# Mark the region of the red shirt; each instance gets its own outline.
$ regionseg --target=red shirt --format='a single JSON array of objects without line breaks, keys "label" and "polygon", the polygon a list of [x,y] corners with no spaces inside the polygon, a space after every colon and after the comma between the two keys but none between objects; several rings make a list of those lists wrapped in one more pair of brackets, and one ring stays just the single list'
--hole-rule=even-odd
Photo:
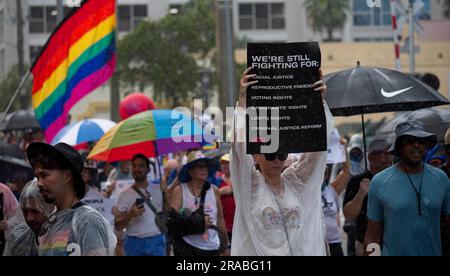
[{"label": "red shirt", "polygon": [[[236,207],[234,197],[233,195],[226,194],[228,195],[221,195],[221,201],[223,212],[225,222],[226,226],[228,232],[232,232],[234,216]],[[229,182],[228,184],[222,177],[222,180],[219,186],[219,188],[230,186]]]}]

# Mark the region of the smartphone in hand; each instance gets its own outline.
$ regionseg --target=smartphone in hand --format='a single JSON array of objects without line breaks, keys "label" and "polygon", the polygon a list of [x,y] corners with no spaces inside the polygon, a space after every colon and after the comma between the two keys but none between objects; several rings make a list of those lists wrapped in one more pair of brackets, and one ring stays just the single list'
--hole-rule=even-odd
[{"label": "smartphone in hand", "polygon": [[141,198],[137,198],[135,204],[137,206],[141,208],[143,207],[144,203],[144,199]]}]

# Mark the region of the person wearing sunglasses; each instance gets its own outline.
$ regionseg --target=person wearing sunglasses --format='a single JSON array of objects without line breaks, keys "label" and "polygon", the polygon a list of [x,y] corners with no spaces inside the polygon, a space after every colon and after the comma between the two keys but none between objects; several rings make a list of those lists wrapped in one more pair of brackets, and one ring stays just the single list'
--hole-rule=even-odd
[{"label": "person wearing sunglasses", "polygon": [[[398,124],[395,130],[396,139],[389,151],[398,157],[399,162],[374,176],[369,187],[367,216],[368,220],[368,226],[365,237],[364,244],[365,254],[380,254],[384,256],[442,256],[441,235],[440,231],[441,223],[441,211],[444,215],[442,219],[447,230],[450,226],[450,181],[443,171],[423,162],[427,150],[433,147],[436,143],[436,135],[425,131],[422,123],[415,120]],[[381,247],[381,251],[375,253],[372,249]]]},{"label": "person wearing sunglasses", "polygon": [[221,200],[218,188],[210,183],[208,179],[213,177],[219,168],[219,162],[213,159],[207,158],[201,151],[191,151],[187,157],[187,162],[181,169],[178,175],[178,181],[180,184],[175,187],[170,204],[171,210],[186,217],[186,219],[177,221],[176,226],[177,234],[171,234],[171,227],[169,227],[169,235],[171,235],[175,256],[210,256],[229,255],[229,241],[223,214]]},{"label": "person wearing sunglasses", "polygon": [[[231,255],[242,256],[248,255],[271,256],[326,255],[326,243],[322,220],[321,186],[323,181],[327,158],[327,151],[300,154],[299,159],[286,169],[284,167],[288,154],[282,152],[250,155],[246,154],[246,147],[244,142],[233,142],[231,153],[231,170],[236,207],[235,217],[233,229]],[[250,73],[251,67],[244,71],[240,83],[240,91],[238,103],[238,107],[246,108],[246,88],[258,82],[255,74]],[[245,126],[244,114],[237,109],[234,124],[234,137],[243,137],[246,131]],[[333,119],[328,107],[324,101],[327,130],[327,137],[330,137],[333,126]],[[326,90],[325,83],[321,80],[314,84],[314,89],[323,95]]]}]

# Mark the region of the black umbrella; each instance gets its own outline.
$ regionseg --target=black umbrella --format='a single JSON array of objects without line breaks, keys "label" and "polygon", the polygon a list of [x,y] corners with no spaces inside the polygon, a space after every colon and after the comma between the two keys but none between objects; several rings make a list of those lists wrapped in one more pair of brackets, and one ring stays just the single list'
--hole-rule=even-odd
[{"label": "black umbrella", "polygon": [[22,171],[28,176],[27,179],[30,180],[32,178],[33,172],[28,162],[27,162],[25,153],[16,145],[11,145],[3,141],[0,141],[0,182],[6,183],[14,179],[14,175],[18,173],[18,171]]},{"label": "black umbrella", "polygon": [[25,153],[21,150],[19,146],[15,145],[11,145],[7,143],[4,141],[0,141],[0,160],[14,164],[20,166],[30,168],[30,166],[27,161]]},{"label": "black umbrella", "polygon": [[[362,114],[364,145],[366,149],[365,140],[364,114],[398,111],[406,111],[441,105],[450,104],[449,100],[442,96],[439,92],[422,82],[407,75],[397,71],[381,68],[361,67],[358,61],[357,67],[327,75],[324,79],[328,88],[326,96],[326,100],[334,116],[348,116]],[[366,164],[367,169],[367,160],[365,160]]]},{"label": "black umbrella", "polygon": [[433,133],[438,137],[438,141],[443,141],[445,137],[445,134],[448,128],[450,128],[450,110],[443,109],[437,108],[428,108],[414,111],[405,112],[397,115],[397,116],[381,125],[377,130],[375,137],[382,137],[390,141],[394,141],[395,137],[395,127],[399,124],[404,122],[413,120],[417,120],[423,123],[426,131]]},{"label": "black umbrella", "polygon": [[20,110],[22,111],[13,112],[7,115],[5,119],[0,125],[0,131],[11,131],[15,130],[34,129],[39,129],[40,125],[36,119],[34,112],[32,111]]}]

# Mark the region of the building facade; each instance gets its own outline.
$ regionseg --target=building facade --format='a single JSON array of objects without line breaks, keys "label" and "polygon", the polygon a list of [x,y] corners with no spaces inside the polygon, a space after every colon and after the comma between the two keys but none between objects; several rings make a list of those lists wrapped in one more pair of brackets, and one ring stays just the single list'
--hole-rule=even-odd
[{"label": "building facade", "polygon": [[[0,0],[0,80],[5,77],[13,65],[17,64],[18,57],[17,44],[17,14],[15,1],[7,0]],[[29,64],[29,50],[28,29],[28,25],[26,25],[26,20],[24,20],[24,26],[23,30],[24,34],[24,54],[25,62]],[[24,18],[26,15],[27,8],[26,1],[22,1],[24,5],[22,8]]]},{"label": "building facade", "polygon": [[[305,0],[228,0],[232,2],[234,31],[240,41],[266,42],[321,41],[326,37],[321,33],[316,33],[312,30],[305,7]],[[349,0],[350,6],[345,26],[342,31],[336,31],[333,36],[345,42],[392,41],[390,8],[390,0],[381,0],[381,8],[370,8],[367,4],[367,0]],[[22,0],[24,21],[25,51],[25,59],[27,63],[33,63],[49,36],[56,26],[56,0]],[[169,14],[176,14],[183,4],[190,0],[118,0],[118,28],[120,37],[133,30],[143,20],[157,20]],[[0,80],[4,77],[13,64],[17,63],[17,57],[16,14],[15,1],[9,0],[0,0]],[[443,19],[442,0],[420,0],[425,4],[418,17],[422,20],[438,21]],[[402,0],[405,6],[407,6],[407,0]],[[64,11],[68,13],[70,9],[66,7]]]},{"label": "building facade", "polygon": [[[31,64],[39,54],[43,46],[57,25],[57,17],[56,4],[57,0],[22,0],[22,12],[24,23],[24,46],[25,52],[24,57],[26,63]],[[135,29],[142,20],[157,20],[167,15],[170,11],[175,13],[178,8],[189,0],[118,0],[117,17],[118,23],[119,37],[120,37]],[[0,0],[0,79],[4,78],[12,66],[17,63],[17,27],[16,0]],[[65,16],[70,12],[70,8],[66,7],[64,9]]]},{"label": "building facade", "polygon": [[[235,35],[238,39],[238,45],[245,47],[245,42],[270,42],[321,41],[325,38],[325,34],[313,32],[305,7],[305,0],[218,0],[222,1],[230,1],[233,9],[233,26]],[[385,42],[392,41],[392,32],[389,0],[381,0],[381,8],[370,8],[367,4],[367,0],[349,0],[350,6],[347,16],[347,20],[343,30],[336,31],[333,35],[345,43],[368,42]],[[56,0],[22,0],[24,24],[24,37],[25,63],[32,64],[50,35],[56,26]],[[136,28],[142,20],[157,20],[169,14],[176,15],[182,6],[190,0],[118,0],[117,14],[119,37],[122,37]],[[12,66],[17,63],[17,26],[15,0],[0,0],[0,80],[4,78]],[[105,85],[89,95],[73,108],[73,118],[89,116],[93,114],[98,117],[109,117],[109,87]],[[443,0],[420,0],[425,5],[418,16],[424,22],[440,22],[444,20],[442,4]],[[448,78],[442,72],[443,81],[447,87]],[[393,61],[390,57],[380,56],[381,59]],[[63,10],[66,14],[71,10],[67,7]],[[362,48],[367,50],[373,47],[367,45]],[[449,33],[450,29],[441,28],[444,32]],[[350,44],[354,47],[360,48],[356,45]],[[100,114],[96,111],[103,110]]]},{"label": "building facade", "polygon": [[[258,42],[284,42],[322,40],[325,38],[324,34],[314,32],[308,19],[307,12],[305,8],[305,0],[233,0],[234,20],[234,28],[235,32],[239,38],[246,40]],[[349,0],[350,8],[347,14],[347,21],[342,31],[336,31],[333,35],[344,42],[375,41],[389,41],[393,40],[392,33],[390,7],[390,0],[381,0],[381,7],[369,7],[366,0]],[[440,20],[444,19],[442,6],[444,1],[436,0],[419,0],[423,2],[423,7],[417,17],[421,20]],[[400,0],[404,7],[407,7],[408,0]]]}]

